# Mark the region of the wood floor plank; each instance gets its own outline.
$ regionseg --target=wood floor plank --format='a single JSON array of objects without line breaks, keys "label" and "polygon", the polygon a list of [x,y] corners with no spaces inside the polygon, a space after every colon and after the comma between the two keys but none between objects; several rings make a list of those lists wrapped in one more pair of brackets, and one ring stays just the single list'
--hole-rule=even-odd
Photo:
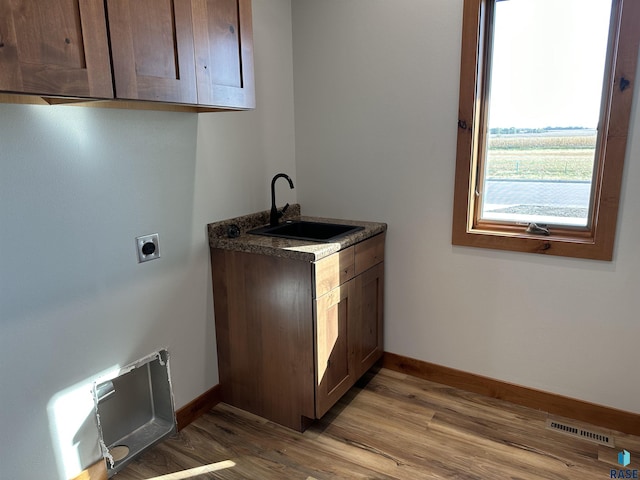
[{"label": "wood floor plank", "polygon": [[370,373],[344,396],[324,417],[302,434],[225,404],[220,404],[168,440],[144,453],[119,473],[115,480],[146,480],[170,473],[226,461],[234,462],[232,467],[193,476],[188,480],[211,479],[275,479],[325,480],[334,479],[375,479],[386,480],[453,479],[477,480],[494,479],[602,480],[609,477],[610,469],[616,467],[617,452],[623,447],[632,453],[632,464],[627,468],[637,468],[640,455],[640,438],[612,431],[618,448],[613,449],[546,429],[546,413],[387,370]]}]

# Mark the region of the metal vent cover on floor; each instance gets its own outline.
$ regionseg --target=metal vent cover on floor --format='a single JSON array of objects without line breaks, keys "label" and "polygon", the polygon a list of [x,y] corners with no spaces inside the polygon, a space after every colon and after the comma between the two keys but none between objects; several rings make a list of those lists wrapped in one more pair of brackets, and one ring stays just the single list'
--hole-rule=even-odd
[{"label": "metal vent cover on floor", "polygon": [[583,428],[579,426],[563,421],[551,419],[547,419],[546,424],[547,429],[559,432],[576,438],[611,447],[615,447],[614,437],[611,434],[603,432],[599,432],[592,429]]}]

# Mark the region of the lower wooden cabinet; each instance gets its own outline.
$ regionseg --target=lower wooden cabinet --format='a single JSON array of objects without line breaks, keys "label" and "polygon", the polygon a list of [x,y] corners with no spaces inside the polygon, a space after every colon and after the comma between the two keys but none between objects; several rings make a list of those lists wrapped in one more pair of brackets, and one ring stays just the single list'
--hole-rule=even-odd
[{"label": "lower wooden cabinet", "polygon": [[323,416],[383,354],[384,232],[314,263],[264,255],[216,249],[211,250],[216,328],[220,379],[223,401],[299,431],[303,431],[313,419]]}]

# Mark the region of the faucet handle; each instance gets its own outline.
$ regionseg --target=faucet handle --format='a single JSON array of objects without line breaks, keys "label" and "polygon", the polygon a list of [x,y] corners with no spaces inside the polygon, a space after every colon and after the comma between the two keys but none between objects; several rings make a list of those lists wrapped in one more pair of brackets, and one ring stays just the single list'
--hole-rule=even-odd
[{"label": "faucet handle", "polygon": [[283,207],[280,212],[280,216],[282,216],[289,207],[289,205],[287,202]]}]

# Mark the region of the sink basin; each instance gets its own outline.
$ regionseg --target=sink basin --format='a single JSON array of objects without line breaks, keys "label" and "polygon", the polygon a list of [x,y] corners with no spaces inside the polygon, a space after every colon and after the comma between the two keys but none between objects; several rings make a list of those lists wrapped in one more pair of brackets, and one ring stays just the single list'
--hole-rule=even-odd
[{"label": "sink basin", "polygon": [[312,241],[325,242],[331,242],[357,231],[365,229],[364,227],[348,225],[319,222],[303,221],[293,221],[284,223],[273,227],[269,226],[263,227],[248,231],[247,233],[251,234]]}]

